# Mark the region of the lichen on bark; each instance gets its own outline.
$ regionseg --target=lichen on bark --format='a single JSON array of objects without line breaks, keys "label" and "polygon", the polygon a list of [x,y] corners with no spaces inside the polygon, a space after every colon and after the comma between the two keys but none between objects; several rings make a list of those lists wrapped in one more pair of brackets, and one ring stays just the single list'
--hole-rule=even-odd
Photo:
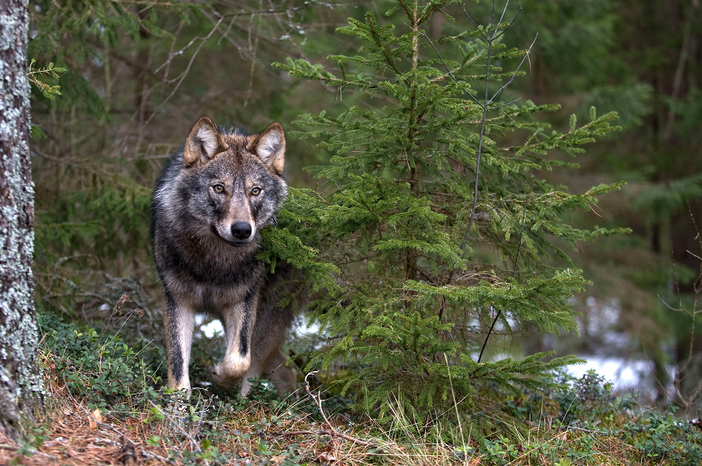
[{"label": "lichen on bark", "polygon": [[0,3],[0,431],[12,438],[20,437],[23,421],[33,419],[33,412],[42,404],[43,394],[42,378],[37,363],[38,337],[34,307],[32,270],[34,209],[34,192],[31,176],[28,142],[30,121],[29,90],[27,71],[27,39],[28,17],[26,0],[7,0]]}]

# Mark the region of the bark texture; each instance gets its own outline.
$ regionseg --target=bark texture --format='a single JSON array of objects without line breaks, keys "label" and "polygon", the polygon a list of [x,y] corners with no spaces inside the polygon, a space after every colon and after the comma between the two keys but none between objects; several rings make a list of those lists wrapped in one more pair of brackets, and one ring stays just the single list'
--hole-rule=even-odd
[{"label": "bark texture", "polygon": [[38,341],[33,296],[33,279],[31,267],[33,253],[34,191],[31,177],[28,144],[30,119],[29,110],[29,87],[27,71],[27,41],[28,19],[26,0],[2,0],[0,4],[0,432],[15,440],[21,436],[23,420],[33,420],[34,411],[41,405],[43,389],[41,376],[36,361]]}]

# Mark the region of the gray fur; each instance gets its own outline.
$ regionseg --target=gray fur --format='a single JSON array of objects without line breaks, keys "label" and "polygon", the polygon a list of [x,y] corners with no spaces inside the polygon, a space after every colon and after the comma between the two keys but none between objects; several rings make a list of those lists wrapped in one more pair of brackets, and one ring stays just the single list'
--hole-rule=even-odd
[{"label": "gray fur", "polygon": [[264,375],[271,378],[279,392],[291,390],[295,384],[294,372],[283,364],[287,359],[279,350],[293,316],[291,310],[278,308],[275,282],[281,278],[266,275],[264,264],[255,257],[260,249],[260,229],[276,223],[276,215],[287,194],[287,186],[282,177],[284,161],[285,138],[282,126],[276,122],[256,136],[218,130],[208,118],[202,117],[192,128],[183,147],[172,155],[155,188],[152,205],[153,214],[152,233],[155,262],[164,288],[163,311],[168,357],[168,386],[177,389],[190,389],[188,370],[195,314],[208,313],[220,319],[225,329],[227,347],[224,359],[212,369],[213,382],[227,388],[241,382],[241,393],[246,394],[249,389],[248,377]]}]

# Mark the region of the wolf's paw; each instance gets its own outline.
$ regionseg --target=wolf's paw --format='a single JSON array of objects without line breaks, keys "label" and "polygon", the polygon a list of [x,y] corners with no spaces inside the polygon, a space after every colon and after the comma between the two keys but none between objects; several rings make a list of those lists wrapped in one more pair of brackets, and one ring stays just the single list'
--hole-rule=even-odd
[{"label": "wolf's paw", "polygon": [[239,383],[242,378],[249,368],[250,364],[250,359],[244,359],[238,358],[236,359],[226,359],[216,365],[212,369],[212,379],[215,384],[221,387],[226,388],[232,387]]},{"label": "wolf's paw", "polygon": [[212,379],[213,383],[222,388],[227,388],[234,387],[242,379],[239,377],[231,377],[226,375],[222,373],[218,366],[214,366],[212,369]]}]

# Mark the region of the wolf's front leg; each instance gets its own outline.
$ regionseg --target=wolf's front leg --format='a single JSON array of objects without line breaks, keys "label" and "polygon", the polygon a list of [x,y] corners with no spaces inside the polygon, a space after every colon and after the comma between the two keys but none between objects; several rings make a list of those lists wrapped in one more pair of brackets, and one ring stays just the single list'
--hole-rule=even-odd
[{"label": "wolf's front leg", "polygon": [[223,360],[212,369],[213,382],[222,387],[231,387],[239,383],[251,364],[251,337],[256,318],[256,309],[257,301],[256,290],[249,290],[243,300],[230,308],[222,311],[221,319],[224,326],[227,345],[226,352]]},{"label": "wolf's front leg", "polygon": [[164,307],[163,311],[168,361],[168,388],[191,390],[188,367],[190,358],[195,316],[195,311],[177,302],[168,291],[164,289]]}]

